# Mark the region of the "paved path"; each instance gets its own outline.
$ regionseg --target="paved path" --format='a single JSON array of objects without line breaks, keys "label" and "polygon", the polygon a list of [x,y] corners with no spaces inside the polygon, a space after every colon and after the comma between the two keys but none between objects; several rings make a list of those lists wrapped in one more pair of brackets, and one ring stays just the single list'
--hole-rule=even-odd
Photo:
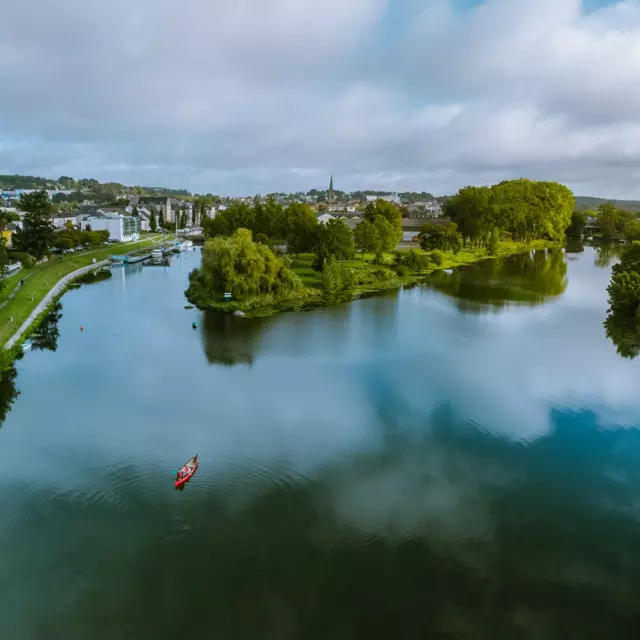
[{"label": "paved path", "polygon": [[85,273],[110,264],[108,259],[103,261],[88,265],[68,274],[58,281],[46,295],[38,304],[14,335],[6,342],[4,349],[11,349],[33,322],[46,308],[58,294],[60,294],[71,281]]}]

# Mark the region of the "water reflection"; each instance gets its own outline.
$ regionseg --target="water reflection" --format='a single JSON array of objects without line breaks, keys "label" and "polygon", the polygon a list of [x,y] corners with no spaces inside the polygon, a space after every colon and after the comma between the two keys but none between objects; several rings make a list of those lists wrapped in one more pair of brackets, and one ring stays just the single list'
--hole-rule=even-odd
[{"label": "water reflection", "polygon": [[629,317],[622,314],[609,313],[604,323],[606,335],[615,345],[618,354],[625,358],[633,359],[640,354],[640,318]]},{"label": "water reflection", "polygon": [[62,304],[57,302],[51,310],[45,317],[38,328],[36,333],[31,335],[32,343],[32,348],[36,350],[45,350],[56,351],[59,334],[59,321],[62,317]]},{"label": "water reflection", "polygon": [[[172,500],[144,479],[144,469],[136,466],[105,474],[85,493],[64,494],[29,488],[28,509],[19,515],[30,523],[29,536],[7,536],[14,552],[5,558],[0,577],[22,575],[23,553],[28,552],[30,572],[6,593],[4,623],[16,630],[22,606],[8,606],[28,596],[39,614],[22,620],[23,637],[69,637],[69,630],[78,629],[78,637],[90,637],[98,619],[105,638],[117,638],[128,628],[135,638],[169,638],[179,636],[188,618],[190,634],[244,640],[279,638],[458,638],[610,638],[637,638],[637,589],[640,584],[639,529],[636,512],[640,476],[636,462],[640,449],[640,432],[633,430],[601,430],[596,415],[555,412],[552,434],[527,447],[479,433],[471,426],[434,417],[433,427],[425,433],[407,434],[380,450],[331,461],[310,477],[262,474],[258,491],[244,479],[202,475],[188,492]],[[65,510],[56,544],[48,544],[52,504]],[[71,601],[72,621],[58,614],[65,602]],[[249,469],[256,459],[237,461]]]},{"label": "water reflection", "polygon": [[15,367],[11,367],[6,371],[0,373],[0,427],[4,423],[5,419],[11,408],[11,406],[19,394],[15,385],[15,380],[17,375],[17,371]]},{"label": "water reflection", "polygon": [[205,355],[210,364],[220,364],[228,366],[239,364],[252,365],[256,354],[260,347],[263,332],[269,323],[269,319],[256,318],[252,319],[239,318],[226,314],[207,312],[204,313],[201,333]]},{"label": "water reflection", "polygon": [[469,313],[483,313],[513,305],[537,306],[543,304],[548,298],[561,295],[567,288],[567,264],[562,249],[546,251],[538,251],[496,259],[488,259],[478,264],[458,269],[449,274],[442,271],[433,274],[430,283],[434,288],[457,299],[457,306],[461,311]]},{"label": "water reflection", "polygon": [[579,254],[584,252],[585,246],[582,240],[574,238],[568,238],[566,246],[566,254]]},{"label": "water reflection", "polygon": [[598,247],[596,251],[595,265],[600,268],[609,268],[616,259],[619,258],[625,247],[624,245],[616,244],[605,244]]}]

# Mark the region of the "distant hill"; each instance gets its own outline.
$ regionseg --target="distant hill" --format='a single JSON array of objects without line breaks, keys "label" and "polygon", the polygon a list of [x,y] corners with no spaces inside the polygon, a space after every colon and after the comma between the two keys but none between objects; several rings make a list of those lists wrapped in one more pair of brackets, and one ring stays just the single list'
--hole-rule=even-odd
[{"label": "distant hill", "polygon": [[607,199],[585,196],[576,196],[576,208],[579,210],[595,210],[602,204],[609,202],[615,205],[618,209],[633,212],[640,213],[640,201],[636,200],[623,200]]}]

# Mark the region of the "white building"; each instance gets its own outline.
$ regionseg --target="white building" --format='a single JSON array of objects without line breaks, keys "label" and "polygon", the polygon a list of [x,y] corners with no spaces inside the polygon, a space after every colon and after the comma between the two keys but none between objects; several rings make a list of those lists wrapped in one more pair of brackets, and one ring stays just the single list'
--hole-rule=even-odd
[{"label": "white building", "polygon": [[391,203],[398,205],[400,204],[400,199],[397,193],[392,193],[394,194],[381,196],[375,195],[366,195],[367,202],[374,202],[378,200],[384,200]]},{"label": "white building", "polygon": [[68,221],[74,226],[76,225],[76,220],[77,216],[74,214],[68,213],[70,214],[58,214],[52,218],[53,226],[57,229],[65,229]]},{"label": "white building", "polygon": [[139,241],[141,226],[139,217],[127,216],[115,213],[102,213],[99,211],[96,215],[85,218],[82,222],[82,229],[86,230],[88,226],[93,231],[98,231],[105,230],[109,232],[111,240],[115,240],[123,242]]},{"label": "white building", "polygon": [[335,216],[325,212],[317,216],[317,221],[320,223],[324,224],[331,220],[335,219]]}]

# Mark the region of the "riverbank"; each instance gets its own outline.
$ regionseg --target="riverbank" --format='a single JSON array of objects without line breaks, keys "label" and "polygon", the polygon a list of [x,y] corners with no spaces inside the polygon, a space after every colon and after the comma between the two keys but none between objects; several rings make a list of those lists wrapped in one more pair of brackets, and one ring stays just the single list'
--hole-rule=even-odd
[{"label": "riverbank", "polygon": [[[202,293],[190,287],[186,292],[187,299],[199,309],[225,313],[240,313],[247,317],[262,317],[288,311],[302,311],[313,308],[338,304],[375,295],[380,293],[426,282],[432,272],[471,264],[484,260],[537,250],[561,247],[559,243],[539,240],[529,243],[501,242],[497,254],[491,257],[484,248],[466,248],[455,254],[451,252],[441,252],[441,264],[430,262],[427,268],[412,272],[394,265],[395,254],[385,254],[383,263],[375,264],[369,261],[374,257],[369,255],[350,261],[340,261],[340,266],[349,271],[353,284],[342,290],[329,292],[324,288],[321,272],[312,268],[316,257],[311,254],[301,255],[292,261],[292,269],[305,285],[302,291],[293,293],[283,299],[268,294],[226,302],[222,299],[208,300]],[[426,252],[416,248],[415,253],[426,258],[433,256],[433,252]],[[407,255],[412,250],[402,250],[396,253]]]},{"label": "riverbank", "polygon": [[[49,294],[55,289],[54,298],[60,295],[57,285],[64,279],[63,289],[75,278],[65,279],[76,271],[78,276],[85,272],[84,267],[92,267],[96,264],[107,260],[110,255],[119,255],[131,252],[144,247],[150,247],[167,239],[160,234],[155,234],[138,242],[132,243],[117,243],[80,253],[53,258],[47,262],[39,264],[28,270],[24,270],[6,280],[6,285],[0,294],[0,305],[4,304],[0,310],[0,345],[7,347],[8,341],[19,329],[22,335],[32,322],[23,330],[23,326],[28,318],[36,318],[41,312],[36,310],[41,307],[44,300],[48,300],[44,306],[50,305]],[[24,285],[19,284],[24,278]]]}]

